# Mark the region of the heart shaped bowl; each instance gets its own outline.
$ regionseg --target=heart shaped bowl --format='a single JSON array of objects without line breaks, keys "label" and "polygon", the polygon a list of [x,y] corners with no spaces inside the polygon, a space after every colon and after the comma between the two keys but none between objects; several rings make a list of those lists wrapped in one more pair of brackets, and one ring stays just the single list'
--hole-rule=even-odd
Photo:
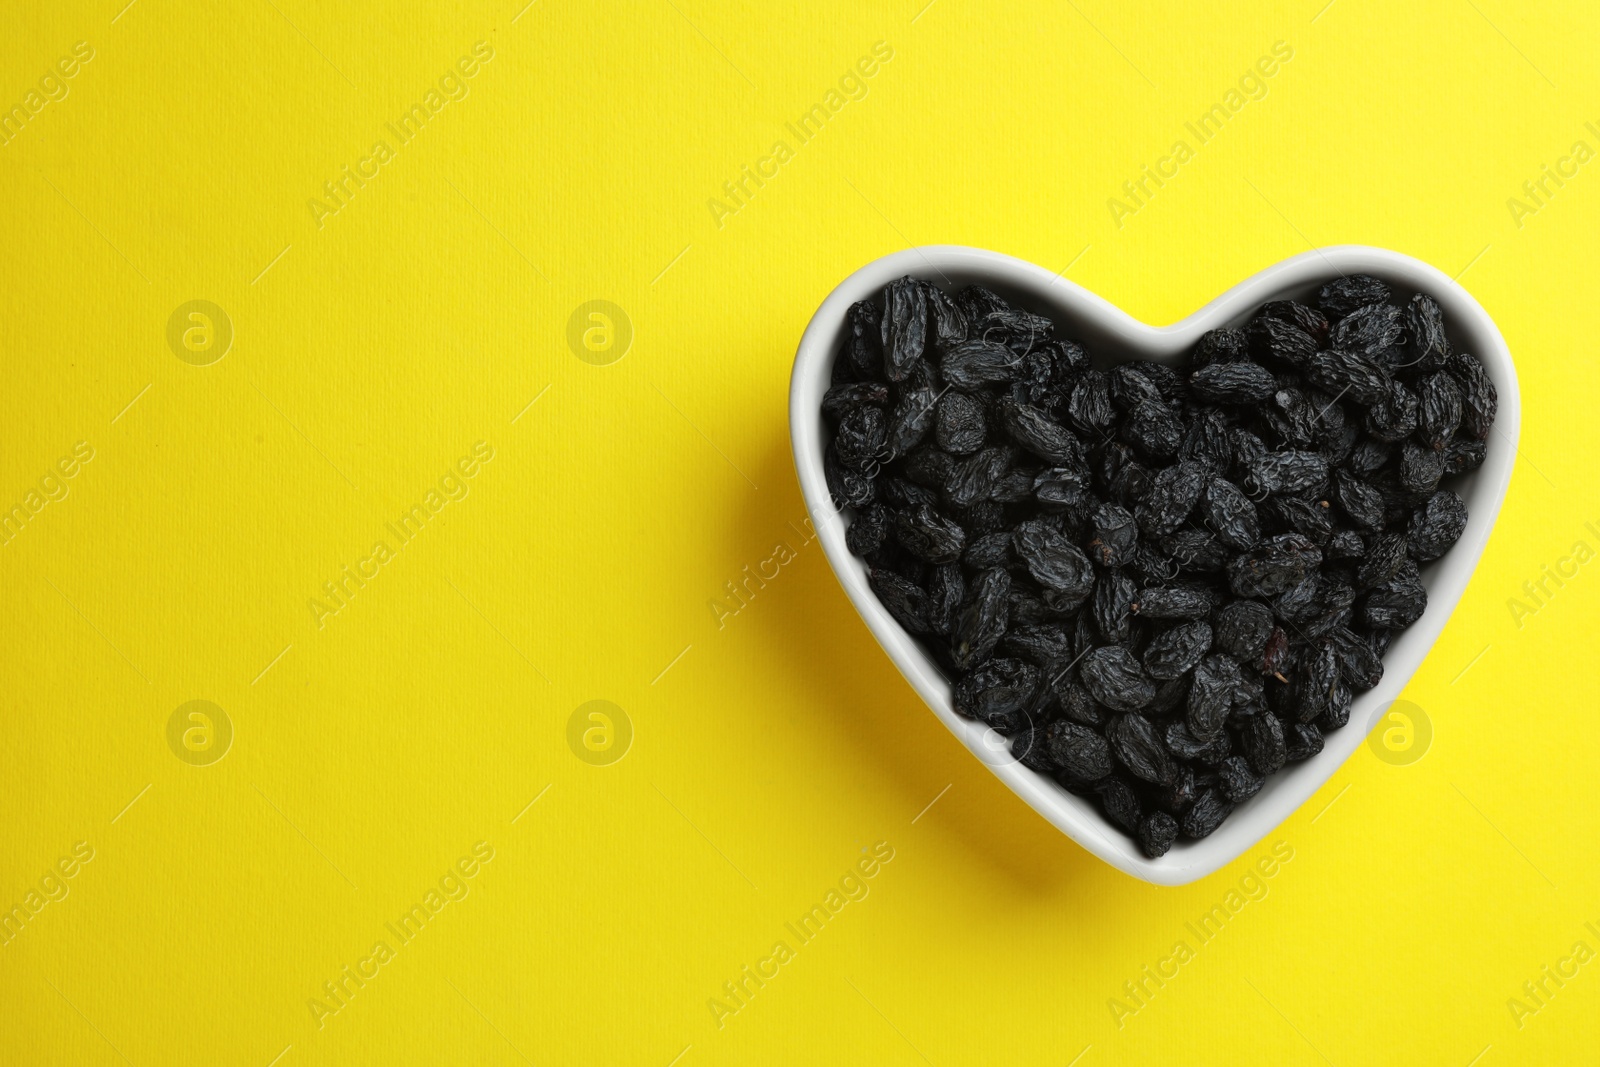
[{"label": "heart shaped bowl", "polygon": [[[1311,797],[1354,752],[1423,661],[1461,597],[1486,543],[1510,480],[1521,421],[1517,377],[1506,343],[1488,314],[1468,293],[1438,269],[1394,251],[1362,246],[1331,246],[1286,259],[1245,280],[1180,322],[1158,328],[1138,321],[1102,298],[1037,265],[992,251],[956,246],[924,246],[886,255],[850,275],[822,302],[801,339],[792,376],[790,406],[792,447],[803,496],[831,567],[865,623],[897,667],[945,726],[1004,783],[1053,825],[1093,854],[1136,878],[1160,885],[1179,885],[1201,878],[1239,857]],[[1056,323],[1058,335],[1079,340],[1100,366],[1139,359],[1175,365],[1209,329],[1243,325],[1262,303],[1283,298],[1308,302],[1322,284],[1340,274],[1376,275],[1400,293],[1427,292],[1441,304],[1451,345],[1479,357],[1499,393],[1499,412],[1482,467],[1447,484],[1464,498],[1470,518],[1460,539],[1443,557],[1421,569],[1429,603],[1422,619],[1398,634],[1385,656],[1382,683],[1354,700],[1349,725],[1328,735],[1322,753],[1272,775],[1258,795],[1238,806],[1215,833],[1199,841],[1179,840],[1166,855],[1152,861],[1090,803],[1015,761],[1004,738],[983,724],[963,717],[953,707],[951,682],[915,639],[892,618],[869,586],[867,566],[847,550],[844,535],[850,516],[833,506],[824,477],[824,451],[832,436],[821,415],[821,402],[846,330],[846,310],[857,301],[877,298],[888,282],[908,274],[951,289],[978,283]]]}]

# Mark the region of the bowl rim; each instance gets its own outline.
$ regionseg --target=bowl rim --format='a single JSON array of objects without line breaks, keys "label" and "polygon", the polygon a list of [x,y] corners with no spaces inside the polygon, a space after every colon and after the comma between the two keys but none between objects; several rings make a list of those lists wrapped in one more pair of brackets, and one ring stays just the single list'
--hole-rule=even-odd
[{"label": "bowl rim", "polygon": [[[1502,334],[1482,306],[1457,281],[1422,260],[1388,249],[1358,245],[1317,247],[1268,266],[1229,288],[1186,317],[1162,327],[1144,323],[1092,291],[1031,262],[993,251],[953,244],[906,248],[871,261],[846,277],[823,300],[799,340],[790,387],[791,444],[803,499],[832,571],[874,637],[919,696],[963,745],[1041,816],[1089,852],[1133,877],[1158,885],[1186,885],[1227,865],[1261,841],[1326,784],[1360,746],[1417,670],[1453,613],[1481,557],[1508,488],[1520,433],[1520,399],[1514,363]],[[988,284],[1055,320],[1065,334],[1081,339],[1093,355],[1175,362],[1205,331],[1240,321],[1265,302],[1307,292],[1338,274],[1371,273],[1411,292],[1429,293],[1442,307],[1450,335],[1480,360],[1498,392],[1499,407],[1482,466],[1451,485],[1468,504],[1468,523],[1456,546],[1424,570],[1429,608],[1417,622],[1396,636],[1384,658],[1385,674],[1379,686],[1355,697],[1348,726],[1327,735],[1322,753],[1274,774],[1258,795],[1239,805],[1215,833],[1198,841],[1181,841],[1163,857],[1152,860],[1086,801],[1015,761],[989,728],[955,713],[949,683],[916,641],[893,620],[866,582],[866,567],[844,545],[845,513],[833,508],[822,467],[826,427],[819,410],[851,303],[876,295],[889,281],[907,275],[934,281]]]}]

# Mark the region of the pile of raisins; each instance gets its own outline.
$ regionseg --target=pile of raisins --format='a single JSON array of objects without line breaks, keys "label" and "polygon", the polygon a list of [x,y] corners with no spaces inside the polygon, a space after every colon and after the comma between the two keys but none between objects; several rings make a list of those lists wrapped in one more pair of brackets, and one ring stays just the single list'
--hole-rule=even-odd
[{"label": "pile of raisins", "polygon": [[1348,275],[1323,285],[1314,304],[1269,302],[1243,327],[1209,331],[1177,369],[1149,361],[1098,366],[1079,343],[1056,336],[1056,324],[975,285],[953,294],[910,276],[889,284],[879,301],[854,304],[822,409],[834,432],[824,463],[835,506],[850,511],[847,546],[869,564],[871,585],[895,620],[920,639],[953,683],[955,709],[1007,736],[1018,761],[1088,799],[1157,858],[1179,837],[1204,838],[1283,765],[1321,752],[1325,733],[1348,723],[1353,694],[1377,685],[1391,636],[1422,616],[1427,598],[1418,569],[1446,552],[1464,530],[1467,508],[1446,482],[1481,465],[1498,400],[1479,360],[1450,346],[1438,302],[1420,292],[1401,304],[1378,278]]}]

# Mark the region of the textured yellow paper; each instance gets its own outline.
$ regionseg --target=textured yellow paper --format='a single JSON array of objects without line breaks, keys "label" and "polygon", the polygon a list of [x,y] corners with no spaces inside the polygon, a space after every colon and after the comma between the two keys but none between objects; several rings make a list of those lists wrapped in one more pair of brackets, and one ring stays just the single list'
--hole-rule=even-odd
[{"label": "textured yellow paper", "polygon": [[[1134,6],[1104,2],[733,5],[703,1],[377,4],[104,2],[12,5],[0,41],[0,225],[4,242],[0,588],[4,590],[0,885],[0,1061],[17,1064],[1026,1063],[1560,1064],[1592,1061],[1600,1027],[1600,870],[1594,861],[1600,494],[1596,492],[1600,95],[1592,8],[1482,0]],[[949,737],[870,640],[810,538],[788,454],[786,391],[795,342],[819,299],[862,262],[913,243],[978,244],[1037,261],[1156,323],[1180,317],[1255,270],[1317,244],[1391,246],[1457,274],[1505,331],[1521,376],[1525,429],[1507,505],[1475,579],[1393,720],[1296,816],[1231,868],[1181,890],[1146,887],[1102,865],[1047,826]]]}]

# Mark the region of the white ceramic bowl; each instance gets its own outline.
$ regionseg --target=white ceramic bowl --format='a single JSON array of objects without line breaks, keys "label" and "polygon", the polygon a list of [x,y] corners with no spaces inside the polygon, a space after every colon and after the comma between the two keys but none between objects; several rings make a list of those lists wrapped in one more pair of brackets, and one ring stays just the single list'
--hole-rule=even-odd
[{"label": "white ceramic bowl", "polygon": [[[792,378],[790,404],[792,444],[800,485],[830,564],[855,607],[888,655],[947,728],[1030,806],[1078,844],[1124,872],[1154,884],[1179,885],[1203,877],[1242,855],[1314,794],[1352,754],[1422,662],[1459,600],[1483,550],[1510,481],[1520,423],[1519,393],[1512,359],[1503,338],[1485,310],[1446,274],[1411,257],[1378,248],[1339,245],[1296,255],[1243,281],[1182,321],[1163,327],[1147,326],[1091,292],[1037,265],[990,251],[957,246],[926,246],[886,255],[850,275],[823,301],[801,339]],[[1057,335],[1079,340],[1101,365],[1142,358],[1174,365],[1208,329],[1243,324],[1262,303],[1278,299],[1306,300],[1326,281],[1340,274],[1368,273],[1389,282],[1398,293],[1427,292],[1440,302],[1453,346],[1479,357],[1499,392],[1499,413],[1481,468],[1449,484],[1466,502],[1470,518],[1461,539],[1444,557],[1422,569],[1429,600],[1424,617],[1396,637],[1385,658],[1382,684],[1355,698],[1349,726],[1330,734],[1320,755],[1274,774],[1259,794],[1237,808],[1215,833],[1200,841],[1181,840],[1162,858],[1151,860],[1091,804],[1011,759],[999,734],[953,710],[951,686],[931,657],[892,619],[868,585],[866,566],[845,547],[844,531],[850,517],[834,510],[825,481],[823,455],[831,436],[819,410],[846,327],[846,310],[855,301],[878,297],[887,282],[907,274],[951,288],[978,283],[1058,323]],[[1437,706],[1431,714],[1445,717],[1451,709]]]}]

